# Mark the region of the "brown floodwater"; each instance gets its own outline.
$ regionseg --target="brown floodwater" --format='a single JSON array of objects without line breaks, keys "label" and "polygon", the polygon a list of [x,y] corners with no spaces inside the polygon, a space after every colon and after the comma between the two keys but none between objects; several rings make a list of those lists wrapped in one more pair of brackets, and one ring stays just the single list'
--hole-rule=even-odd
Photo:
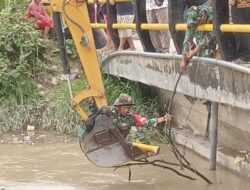
[{"label": "brown floodwater", "polygon": [[[212,185],[207,184],[197,176],[186,171],[186,173],[198,179],[193,181],[188,179],[183,178],[168,170],[151,166],[145,166],[141,167],[137,166],[132,167],[132,180],[128,182],[128,168],[121,168],[117,170],[101,168],[96,167],[89,162],[81,152],[77,139],[66,137],[60,137],[53,138],[53,136],[48,139],[48,135],[43,135],[39,141],[34,141],[35,143],[20,144],[4,143],[0,144],[0,189],[13,190],[74,190],[87,190],[91,189],[104,190],[130,190],[137,189],[150,190],[155,189],[159,190],[164,189],[178,190],[180,189],[191,190],[195,189],[214,190],[225,190],[229,189],[246,190],[250,189],[250,182],[249,178],[240,176],[222,167],[218,166],[216,171],[212,171],[208,169],[208,160],[205,159],[191,152],[186,152],[186,156],[195,167],[212,181]],[[156,157],[170,161],[175,161],[174,157],[170,151],[168,145],[161,145],[161,154]]]}]

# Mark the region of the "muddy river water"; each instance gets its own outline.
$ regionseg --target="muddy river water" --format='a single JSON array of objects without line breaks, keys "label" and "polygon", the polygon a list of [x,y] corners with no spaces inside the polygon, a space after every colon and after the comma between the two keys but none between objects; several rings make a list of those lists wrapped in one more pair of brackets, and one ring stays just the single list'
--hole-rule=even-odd
[{"label": "muddy river water", "polygon": [[[48,141],[31,144],[14,144],[4,143],[0,144],[0,190],[73,190],[87,190],[91,189],[104,190],[131,190],[135,189],[150,190],[154,189],[158,190],[165,189],[177,190],[181,189],[190,190],[196,189],[219,190],[237,189],[238,190],[246,190],[250,189],[250,179],[245,177],[240,176],[222,167],[218,166],[216,171],[210,171],[208,168],[208,160],[202,158],[191,152],[186,152],[186,157],[194,164],[197,169],[210,179],[214,184],[208,185],[200,178],[188,172],[185,173],[197,178],[194,181],[183,178],[168,170],[151,166],[145,166],[141,167],[137,166],[132,167],[132,180],[128,182],[128,168],[121,168],[117,170],[101,168],[96,167],[89,162],[82,153],[79,147],[77,139],[73,138],[63,137],[63,140]],[[174,157],[170,151],[168,145],[161,145],[161,154],[156,157],[171,161],[175,161]]]}]

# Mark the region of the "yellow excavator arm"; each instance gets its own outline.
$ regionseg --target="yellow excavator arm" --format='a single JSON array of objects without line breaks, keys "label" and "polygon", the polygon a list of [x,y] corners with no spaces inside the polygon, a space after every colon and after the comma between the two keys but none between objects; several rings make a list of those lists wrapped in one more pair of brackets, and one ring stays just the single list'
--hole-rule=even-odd
[{"label": "yellow excavator arm", "polygon": [[[64,72],[66,74],[72,99],[72,106],[79,114],[82,119],[85,120],[89,117],[81,106],[80,107],[82,101],[88,98],[93,98],[98,108],[100,108],[107,105],[101,73],[98,62],[91,25],[88,13],[87,4],[87,0],[50,0],[53,12],[54,28],[56,30],[58,43],[63,64]],[[128,161],[145,158],[148,157],[148,151],[152,154],[159,154],[159,147],[137,143],[130,145],[126,143],[125,139],[121,134],[118,128],[113,126],[113,119],[105,114],[100,114],[100,116],[95,119],[95,124],[92,130],[83,138],[79,138],[80,146],[86,157],[95,165],[101,167],[112,167],[123,164]],[[89,84],[89,88],[83,90],[73,96],[70,85],[70,68],[67,62],[65,42],[63,30],[62,14],[73,38],[82,65]]]},{"label": "yellow excavator arm", "polygon": [[[96,106],[99,108],[107,105],[107,102],[104,89],[101,73],[98,62],[90,20],[87,7],[87,0],[50,0],[51,8],[52,6],[54,24],[58,34],[59,31],[59,39],[61,37],[59,44],[60,50],[66,51],[64,37],[60,33],[60,29],[64,28],[61,20],[62,16],[63,16],[71,33],[73,39],[85,74],[88,81],[89,87],[72,96],[72,106],[78,113],[83,120],[87,120],[88,116],[84,110],[80,105],[82,101],[91,97],[95,100]],[[70,75],[70,70],[67,66],[67,61],[68,60],[64,60],[64,71],[66,75]],[[66,56],[66,52],[60,54],[65,57],[62,59],[67,59]],[[68,84],[70,84],[70,80],[68,76]]]}]

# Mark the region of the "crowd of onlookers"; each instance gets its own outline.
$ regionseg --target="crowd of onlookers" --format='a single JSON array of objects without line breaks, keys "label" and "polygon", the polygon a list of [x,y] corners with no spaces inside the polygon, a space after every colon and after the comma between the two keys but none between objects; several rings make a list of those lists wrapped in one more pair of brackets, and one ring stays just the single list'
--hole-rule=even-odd
[{"label": "crowd of onlookers", "polygon": [[[197,26],[203,24],[213,24],[212,0],[183,0],[185,5],[183,8],[183,19],[187,24],[188,28],[185,34],[185,38],[183,44],[183,48],[182,53],[183,55],[182,64],[185,71],[185,66],[194,55],[213,58],[217,56],[218,51],[218,46],[213,32],[200,32],[196,30]],[[149,24],[152,23],[168,24],[168,0],[145,0],[145,5],[147,21]],[[244,33],[234,33],[235,40],[236,52],[230,61],[237,64],[244,64],[250,62],[250,34]],[[235,24],[250,24],[250,4],[250,0],[231,0],[229,1],[232,18],[232,22]],[[161,53],[169,53],[170,43],[170,34],[168,30],[149,30],[150,40],[156,52]],[[109,5],[116,7],[117,15],[117,23],[133,23],[135,12],[133,2],[121,2],[117,3],[113,0],[108,0]],[[124,45],[127,40],[129,45],[128,49],[133,51],[135,48],[133,41],[131,29],[118,29],[118,31],[120,42],[119,46],[116,50],[120,51],[124,50]],[[107,43],[104,49],[108,49],[113,48],[111,37],[107,30]],[[102,15],[103,11],[105,7],[105,21],[107,24],[108,17],[107,6],[105,2],[99,11]]]},{"label": "crowd of onlookers", "polygon": [[[155,23],[168,24],[168,0],[146,0],[146,14],[148,23]],[[117,15],[117,23],[133,23],[135,16],[135,7],[133,1],[127,2],[123,2],[117,3],[113,0],[108,0],[108,2],[111,6],[115,6]],[[170,35],[169,31],[165,31],[163,30],[159,31],[151,30],[149,33],[152,44],[157,52],[161,53],[165,53],[169,52],[170,44]],[[120,42],[119,46],[117,50],[120,51],[124,50],[124,46],[127,41],[129,45],[128,50],[135,51],[136,49],[133,42],[132,33],[132,29],[118,29],[118,33]],[[107,14],[107,3],[101,5],[99,11],[102,14],[97,15],[105,15],[104,19],[107,24],[108,15]],[[108,32],[107,37],[107,44],[104,49],[109,49],[113,47],[110,42],[110,35]]]},{"label": "crowd of onlookers", "polygon": [[[182,59],[181,64],[184,71],[190,59],[195,55],[203,57],[215,57],[218,46],[213,32],[202,32],[196,30],[197,26],[204,24],[213,23],[212,0],[183,0],[186,5],[183,10],[184,14],[183,19],[187,24],[187,29],[185,34],[185,38],[183,42]],[[97,20],[101,21],[99,17],[101,17],[103,22],[108,23],[109,17],[107,6],[115,6],[117,23],[133,23],[135,19],[135,6],[133,1],[123,2],[115,2],[115,0],[107,0],[107,2],[97,6],[96,13]],[[53,23],[51,19],[47,14],[42,4],[41,0],[32,0],[28,8],[27,14],[29,20],[34,21],[34,27],[43,30],[43,38],[47,40],[49,31],[53,27]],[[168,0],[145,0],[146,17],[148,23],[155,23],[168,24]],[[237,64],[242,64],[250,62],[250,33],[235,33],[236,52],[235,57],[231,61]],[[231,8],[232,22],[235,24],[250,24],[250,0],[231,0],[229,1]],[[156,52],[161,53],[169,53],[170,43],[170,32],[167,30],[149,30],[149,34],[151,42]],[[133,34],[132,29],[118,29],[119,43],[118,51],[122,51],[126,49],[133,51],[136,50],[133,40]],[[106,29],[106,44],[102,50],[106,50],[114,48],[110,32]],[[126,44],[128,44],[129,48],[124,48]]]}]

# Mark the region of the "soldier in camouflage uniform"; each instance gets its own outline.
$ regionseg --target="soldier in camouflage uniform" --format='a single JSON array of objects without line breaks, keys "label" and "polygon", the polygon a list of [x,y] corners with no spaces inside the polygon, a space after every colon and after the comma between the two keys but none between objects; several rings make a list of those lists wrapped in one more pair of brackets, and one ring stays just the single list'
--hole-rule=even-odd
[{"label": "soldier in camouflage uniform", "polygon": [[118,128],[128,143],[131,143],[135,141],[140,141],[140,142],[149,144],[150,140],[145,137],[144,132],[145,134],[145,128],[142,126],[149,126],[154,127],[158,124],[163,122],[167,122],[171,120],[171,116],[167,114],[165,116],[157,118],[147,119],[136,114],[131,112],[131,108],[133,104],[132,99],[129,95],[125,94],[120,94],[120,95],[113,104],[115,105],[111,107],[110,110],[113,114],[113,116],[115,116],[113,120],[113,124]]},{"label": "soldier in camouflage uniform", "polygon": [[[206,24],[211,24],[213,19],[211,3],[209,1],[203,2],[205,1],[193,1],[190,0],[186,1],[193,5],[189,8],[188,12],[187,25],[187,30],[185,36],[184,42],[183,43],[183,47],[181,65],[181,70],[184,71],[186,70],[190,59],[195,55],[202,57],[211,57],[211,58],[215,56],[216,44],[216,40],[214,34],[211,32],[202,31],[198,31],[196,30],[199,25]],[[194,40],[195,38],[196,42],[195,44]]]},{"label": "soldier in camouflage uniform", "polygon": [[[189,61],[192,57],[196,55],[200,57],[208,57],[212,58],[215,57],[216,47],[217,45],[215,36],[213,32],[199,31],[197,29],[198,26],[204,24],[211,24],[213,19],[212,8],[210,0],[187,0],[187,4],[189,8],[188,11],[187,26],[187,30],[185,36],[185,38],[183,44],[182,56],[180,68],[183,73],[187,68]],[[211,113],[211,103],[210,101],[206,101],[202,104],[205,104],[209,113]],[[207,122],[207,128],[209,125],[209,119]],[[208,135],[208,133],[207,132],[206,135],[206,139]],[[193,98],[190,99],[194,100]]]}]

